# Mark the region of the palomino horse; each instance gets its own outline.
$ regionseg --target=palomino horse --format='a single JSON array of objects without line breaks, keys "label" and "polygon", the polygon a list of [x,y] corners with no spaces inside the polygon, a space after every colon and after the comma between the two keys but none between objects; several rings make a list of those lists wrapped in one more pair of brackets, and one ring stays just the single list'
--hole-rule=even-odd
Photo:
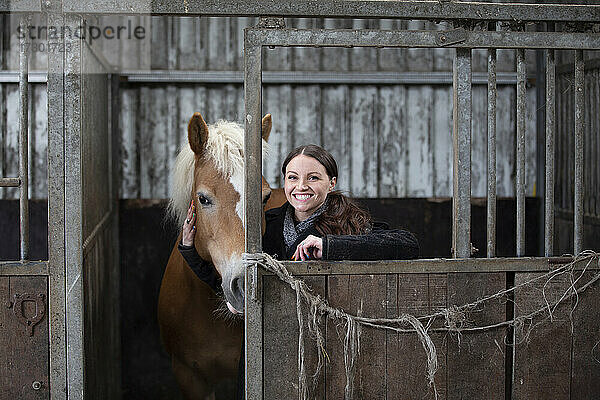
[{"label": "palomino horse", "polygon": [[[238,124],[224,121],[208,126],[199,113],[195,113],[188,124],[188,135],[189,147],[185,146],[177,158],[174,173],[172,196],[169,207],[181,227],[192,198],[196,207],[196,231],[194,243],[199,255],[205,260],[210,261],[223,279],[223,289],[230,311],[243,310],[243,283],[231,278],[241,271],[241,254],[244,249],[243,213],[244,131]],[[158,317],[163,343],[171,358],[173,370],[185,399],[203,399],[213,394],[219,383],[228,380],[235,385],[242,340],[242,323],[226,311],[223,300],[218,298],[212,290],[193,273],[175,246],[168,261],[161,285],[158,308]],[[263,149],[266,144],[272,125],[271,116],[267,114],[262,121]],[[271,196],[271,189],[263,177],[262,191],[263,205]]]}]

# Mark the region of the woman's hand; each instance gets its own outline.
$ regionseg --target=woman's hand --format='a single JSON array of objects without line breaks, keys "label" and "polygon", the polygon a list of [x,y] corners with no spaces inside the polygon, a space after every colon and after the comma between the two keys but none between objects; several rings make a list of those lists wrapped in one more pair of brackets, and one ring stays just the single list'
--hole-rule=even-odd
[{"label": "woman's hand", "polygon": [[184,223],[182,233],[182,244],[185,246],[193,246],[194,242],[195,228],[195,217],[196,219],[195,210],[195,206],[193,200],[188,210],[185,222]]},{"label": "woman's hand", "polygon": [[310,258],[315,259],[321,259],[322,257],[323,243],[322,238],[317,237],[313,235],[310,235],[305,239],[298,245],[296,250],[293,256],[293,260],[297,261],[301,260],[304,261]]}]

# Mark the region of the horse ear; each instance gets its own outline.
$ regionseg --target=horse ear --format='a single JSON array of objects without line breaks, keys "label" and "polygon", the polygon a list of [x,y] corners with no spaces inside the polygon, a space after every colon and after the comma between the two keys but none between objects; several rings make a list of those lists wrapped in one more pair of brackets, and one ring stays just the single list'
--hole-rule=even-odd
[{"label": "horse ear", "polygon": [[272,126],[272,121],[271,114],[267,114],[263,117],[262,122],[262,138],[266,141],[268,141]]},{"label": "horse ear", "polygon": [[204,120],[199,112],[195,112],[189,122],[188,127],[188,139],[190,147],[196,155],[200,155],[203,153],[208,137],[209,132],[208,127]]}]

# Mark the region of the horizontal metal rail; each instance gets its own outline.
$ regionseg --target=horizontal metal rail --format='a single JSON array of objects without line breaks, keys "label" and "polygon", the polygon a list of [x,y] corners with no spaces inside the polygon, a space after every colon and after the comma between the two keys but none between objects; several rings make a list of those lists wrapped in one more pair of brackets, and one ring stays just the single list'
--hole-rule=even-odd
[{"label": "horizontal metal rail", "polygon": [[[321,261],[299,262],[286,261],[282,262],[291,274],[296,275],[344,275],[348,274],[357,275],[373,275],[405,273],[409,274],[432,273],[482,273],[505,272],[546,272],[573,261],[571,257],[555,257],[545,258],[521,257],[519,258],[479,258],[457,259],[426,259],[391,261]],[[590,260],[581,260],[576,264],[575,269],[582,270]],[[597,260],[586,267],[590,270],[600,270],[600,264]],[[264,274],[272,274],[265,271]]]},{"label": "horizontal metal rail", "polygon": [[0,261],[0,276],[46,276],[49,274],[48,261]]},{"label": "horizontal metal rail", "polygon": [[[309,0],[282,0],[274,1],[252,0],[191,0],[174,2],[169,0],[132,0],[121,2],[110,0],[82,1],[75,0],[65,0],[63,8],[64,12],[83,14],[130,14],[226,16],[258,16],[303,17],[356,18],[388,18],[411,19],[444,20],[533,21],[570,21],[593,22],[600,21],[600,5],[518,4],[471,2],[455,2],[434,0],[424,1],[404,1],[400,2],[393,0],[371,1]],[[0,11],[5,10],[6,6],[0,7]]]},{"label": "horizontal metal rail", "polygon": [[0,187],[19,187],[21,182],[20,178],[0,178]]},{"label": "horizontal metal rail", "polygon": [[487,31],[467,31],[461,28],[448,31],[403,31],[357,30],[310,29],[285,29],[247,28],[246,33],[246,43],[253,45],[284,47],[387,47],[432,48],[444,47],[461,48],[506,48],[539,49],[572,49],[591,50],[600,49],[600,34],[594,33]]},{"label": "horizontal metal rail", "polygon": [[[399,72],[388,71],[368,72],[340,71],[263,71],[263,84],[324,84],[387,85],[452,85],[452,72],[448,71],[412,72],[413,71]],[[244,71],[202,71],[158,70],[147,71],[139,70],[126,70],[119,74],[122,82],[133,83],[170,83],[243,84],[244,76]],[[516,74],[512,72],[497,72],[496,81],[497,85],[515,85],[517,81]],[[18,71],[0,71],[0,83],[18,83]],[[29,74],[29,83],[47,83],[47,72],[37,71]],[[473,85],[487,85],[487,72],[473,72]],[[535,75],[531,74],[527,78],[530,84],[534,83]]]}]

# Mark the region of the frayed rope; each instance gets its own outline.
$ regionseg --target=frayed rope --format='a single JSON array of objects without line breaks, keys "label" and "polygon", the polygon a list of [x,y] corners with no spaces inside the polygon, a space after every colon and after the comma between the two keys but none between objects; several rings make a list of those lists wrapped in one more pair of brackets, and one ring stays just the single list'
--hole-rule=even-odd
[{"label": "frayed rope", "polygon": [[[294,278],[282,263],[265,253],[243,254],[243,260],[246,265],[259,265],[267,271],[273,273],[281,280],[289,285],[296,293],[297,316],[299,327],[298,362],[298,388],[299,398],[303,400],[310,398],[310,388],[307,379],[304,348],[305,326],[315,341],[318,355],[318,361],[313,378],[312,386],[316,385],[319,373],[323,367],[325,358],[329,359],[324,346],[324,338],[319,325],[320,317],[324,315],[330,319],[339,321],[345,328],[344,343],[344,361],[346,378],[345,399],[352,399],[356,358],[360,352],[360,343],[361,325],[399,332],[412,332],[416,333],[427,356],[427,381],[437,400],[438,396],[435,384],[435,377],[438,367],[436,348],[428,332],[433,331],[443,331],[456,333],[460,343],[460,333],[466,331],[480,331],[512,326],[522,331],[526,322],[530,322],[530,330],[523,336],[527,339],[534,326],[531,322],[539,314],[547,313],[550,320],[559,304],[574,296],[578,299],[578,295],[600,279],[600,272],[595,273],[584,285],[576,286],[595,259],[600,270],[600,258],[598,253],[586,250],[569,263],[518,285],[462,306],[453,306],[442,309],[433,314],[417,318],[409,314],[403,314],[395,318],[370,318],[352,315],[342,310],[329,306],[326,300],[314,294],[304,281]],[[528,314],[495,324],[483,326],[469,326],[466,313],[491,300],[502,298],[518,289],[546,279],[542,292],[545,306]],[[552,303],[547,300],[545,289],[552,280],[563,274],[568,274],[571,284],[558,300]],[[574,278],[575,264],[588,260],[580,275]],[[429,329],[437,318],[444,319],[444,328]],[[303,302],[308,306],[308,318],[305,325],[303,308]],[[571,316],[577,304],[577,301],[571,310]],[[427,322],[425,327],[421,321]]]}]

